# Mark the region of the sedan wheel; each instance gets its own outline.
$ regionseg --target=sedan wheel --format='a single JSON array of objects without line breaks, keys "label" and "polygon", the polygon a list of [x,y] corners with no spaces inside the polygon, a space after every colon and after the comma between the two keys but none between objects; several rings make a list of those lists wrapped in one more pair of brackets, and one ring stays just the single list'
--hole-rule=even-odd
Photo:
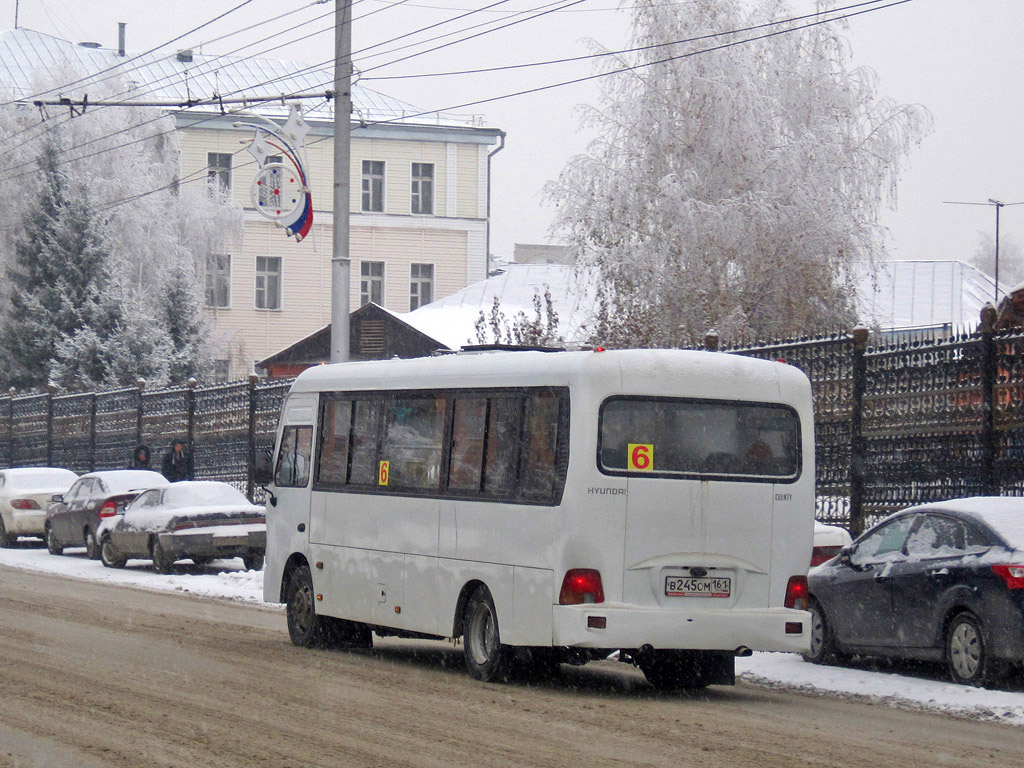
[{"label": "sedan wheel", "polygon": [[87,557],[92,560],[100,559],[101,555],[100,548],[91,529],[86,528],[84,537]]},{"label": "sedan wheel", "polygon": [[243,556],[242,558],[244,566],[246,570],[262,570],[264,563],[264,555],[256,553]]},{"label": "sedan wheel", "polygon": [[46,527],[46,535],[45,535],[48,552],[53,555],[61,555],[63,552],[63,546],[54,533],[51,527]]},{"label": "sedan wheel", "polygon": [[980,622],[971,613],[962,613],[953,619],[947,630],[946,641],[946,662],[951,678],[958,683],[972,685],[981,685],[991,678],[990,660],[985,646]]},{"label": "sedan wheel", "polygon": [[0,547],[4,547],[4,548],[13,546],[18,536],[12,534],[8,534],[1,515],[0,515]]},{"label": "sedan wheel", "polygon": [[835,659],[835,651],[831,628],[822,608],[816,600],[811,599],[808,609],[811,615],[810,630],[810,650],[803,655],[804,659],[813,663],[829,663]]},{"label": "sedan wheel", "polygon": [[100,558],[105,567],[116,568],[123,568],[126,563],[126,558],[122,556],[113,543],[110,536],[106,536],[103,541],[100,547]]},{"label": "sedan wheel", "polygon": [[157,573],[166,574],[173,572],[174,559],[167,554],[164,550],[158,539],[153,542],[151,554],[154,568]]}]

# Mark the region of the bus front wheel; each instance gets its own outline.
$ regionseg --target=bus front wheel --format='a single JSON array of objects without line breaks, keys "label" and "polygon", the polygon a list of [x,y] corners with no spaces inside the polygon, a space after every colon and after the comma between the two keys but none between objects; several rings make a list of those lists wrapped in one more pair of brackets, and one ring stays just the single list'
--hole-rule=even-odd
[{"label": "bus front wheel", "polygon": [[315,613],[314,591],[309,566],[303,565],[295,569],[288,582],[286,606],[287,624],[290,638],[293,644],[300,647],[315,647],[324,645],[327,633],[324,620]]},{"label": "bus front wheel", "polygon": [[484,682],[507,680],[512,650],[501,645],[498,621],[493,602],[487,588],[481,585],[474,592],[467,603],[464,615],[464,645],[467,668],[471,676]]}]

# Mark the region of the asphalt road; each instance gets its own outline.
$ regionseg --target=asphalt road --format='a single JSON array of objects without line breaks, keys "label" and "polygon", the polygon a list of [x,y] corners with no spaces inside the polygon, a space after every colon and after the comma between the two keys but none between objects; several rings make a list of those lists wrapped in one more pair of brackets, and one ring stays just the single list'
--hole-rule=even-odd
[{"label": "asphalt road", "polygon": [[613,661],[563,670],[562,678],[540,683],[480,684],[464,672],[461,650],[446,643],[380,640],[372,651],[309,651],[290,645],[282,612],[259,607],[66,579],[0,567],[0,766],[60,768],[104,766],[218,768],[337,766],[383,767],[524,766],[648,766],[742,768],[944,766],[997,768],[1024,765],[1024,729],[895,709],[884,705],[738,686],[713,687],[700,694],[655,693],[633,669]]}]

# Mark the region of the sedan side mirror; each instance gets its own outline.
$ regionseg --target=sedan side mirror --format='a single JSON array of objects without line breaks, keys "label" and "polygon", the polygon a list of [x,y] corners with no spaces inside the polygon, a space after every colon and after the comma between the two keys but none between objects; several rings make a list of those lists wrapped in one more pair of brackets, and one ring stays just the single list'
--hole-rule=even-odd
[{"label": "sedan side mirror", "polygon": [[51,502],[56,503],[63,503],[64,499],[63,494],[54,494],[51,499]]},{"label": "sedan side mirror", "polygon": [[855,548],[851,545],[847,545],[842,547],[839,554],[839,562],[843,564],[851,564],[851,557]]},{"label": "sedan side mirror", "polygon": [[270,483],[273,479],[272,464],[272,456],[270,451],[266,451],[255,454],[254,461],[253,480],[257,485],[264,486]]}]

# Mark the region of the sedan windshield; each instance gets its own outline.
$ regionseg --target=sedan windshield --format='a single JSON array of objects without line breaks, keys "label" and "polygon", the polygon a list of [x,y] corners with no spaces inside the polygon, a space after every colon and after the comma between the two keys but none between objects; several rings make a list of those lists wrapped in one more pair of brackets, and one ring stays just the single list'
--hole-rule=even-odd
[{"label": "sedan windshield", "polygon": [[193,484],[178,484],[169,486],[163,493],[163,506],[172,507],[193,507],[245,505],[250,504],[244,495],[232,486],[222,483],[204,483]]}]

